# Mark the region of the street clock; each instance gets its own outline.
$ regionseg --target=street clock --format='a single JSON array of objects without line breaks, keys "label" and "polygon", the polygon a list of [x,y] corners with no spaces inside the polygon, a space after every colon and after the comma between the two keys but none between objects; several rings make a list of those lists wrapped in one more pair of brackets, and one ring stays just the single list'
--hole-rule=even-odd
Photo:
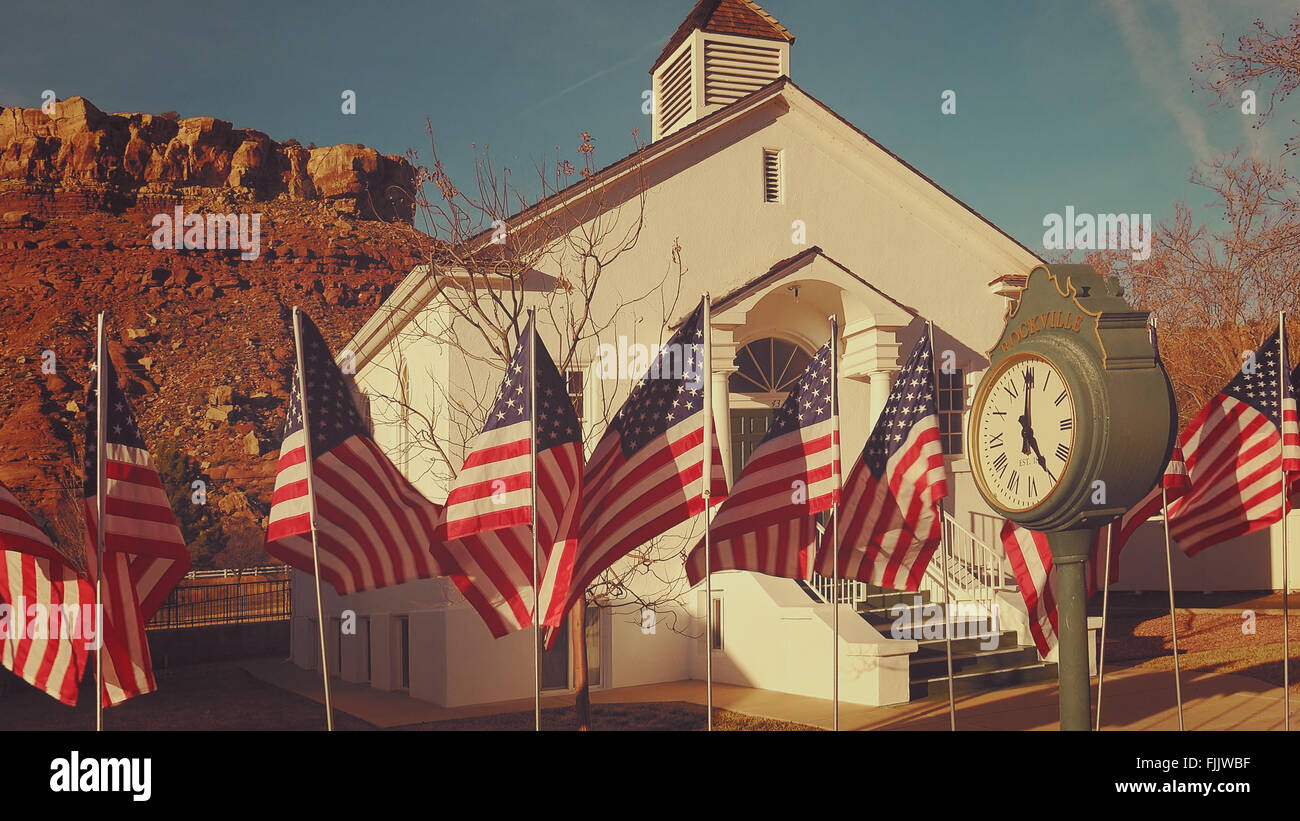
[{"label": "street clock", "polygon": [[1033,268],[1019,296],[1007,311],[1002,335],[988,352],[989,367],[976,392],[968,419],[971,469],[978,489],[993,511],[1029,530],[1045,533],[1053,555],[1058,613],[1061,729],[1089,729],[1090,717],[1087,646],[1085,566],[1096,530],[1120,517],[1159,482],[1175,441],[1177,413],[1171,386],[1148,332],[1149,313],[1130,308],[1116,279],[1105,280],[1087,265],[1052,265]]},{"label": "street clock", "polygon": [[1131,310],[1117,282],[1103,280],[1089,265],[1038,266],[1029,275],[1024,289],[1007,313],[1003,333],[988,354],[990,365],[976,392],[968,420],[972,470],[979,490],[993,510],[1029,529],[1047,532],[1101,527],[1124,513],[1157,483],[1172,449],[1177,420],[1172,388],[1149,337],[1147,312]]}]

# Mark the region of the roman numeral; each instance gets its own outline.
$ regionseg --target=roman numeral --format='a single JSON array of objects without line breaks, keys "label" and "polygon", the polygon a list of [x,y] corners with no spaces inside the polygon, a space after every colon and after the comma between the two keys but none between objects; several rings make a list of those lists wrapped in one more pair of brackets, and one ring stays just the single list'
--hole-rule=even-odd
[{"label": "roman numeral", "polygon": [[1006,390],[1013,399],[1017,397],[1018,393],[1015,388],[1015,383],[1008,383],[1003,386],[1005,391]]},{"label": "roman numeral", "polygon": [[1054,402],[1054,405],[1059,406],[1063,400],[1067,397],[1067,391],[1063,390]]},{"label": "roman numeral", "polygon": [[1062,461],[1067,461],[1070,454],[1070,448],[1064,444],[1058,444],[1055,453],[1058,458]]},{"label": "roman numeral", "polygon": [[1050,382],[1052,371],[1049,369],[1043,383],[1042,388],[1046,392],[1047,386]]},{"label": "roman numeral", "polygon": [[1005,453],[1000,453],[993,463],[994,467],[1000,475],[1004,473],[1009,461],[1008,458]]},{"label": "roman numeral", "polygon": [[997,447],[1004,447],[1003,437],[1003,433],[999,432],[990,438],[988,445],[990,448]]},{"label": "roman numeral", "polygon": [[1008,488],[1013,493],[1019,493],[1019,478],[1017,471],[1013,470],[1008,480]]},{"label": "roman numeral", "polygon": [[1073,426],[1073,422],[1072,418],[1067,418],[1060,420],[1060,430],[1064,431],[1071,430]]},{"label": "roman numeral", "polygon": [[1035,480],[1032,476],[1028,478],[1028,492],[1030,497],[1034,497],[1037,493]]}]

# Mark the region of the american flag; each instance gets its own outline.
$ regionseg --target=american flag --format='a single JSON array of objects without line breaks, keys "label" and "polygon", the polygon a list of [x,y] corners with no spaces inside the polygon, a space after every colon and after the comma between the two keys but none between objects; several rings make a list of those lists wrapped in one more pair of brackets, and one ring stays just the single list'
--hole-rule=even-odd
[{"label": "american flag", "polygon": [[1162,512],[1162,507],[1166,502],[1170,504],[1187,492],[1188,484],[1186,467],[1180,448],[1176,445],[1159,483],[1140,501],[1127,511],[1121,518],[1098,530],[1092,553],[1092,570],[1088,582],[1096,589],[1101,589],[1106,581],[1102,571],[1104,566],[1107,547],[1106,540],[1110,537],[1110,582],[1118,581],[1120,552],[1136,530],[1158,512]]},{"label": "american flag", "polygon": [[[190,566],[190,556],[158,474],[120,385],[111,359],[105,356],[107,395],[105,399],[106,427],[103,438],[106,485],[102,583],[103,635],[103,704],[108,707],[156,689],[145,629],[147,624]],[[86,560],[88,580],[93,590],[97,571],[97,482],[98,424],[96,379],[92,379],[87,398],[87,426],[83,499],[86,516]]]},{"label": "american flag", "polygon": [[[538,567],[544,625],[558,626],[565,612],[562,608],[572,568],[576,544],[583,461],[581,425],[555,364],[540,339],[536,340],[536,369],[532,368],[528,351],[532,319],[520,339],[481,433],[472,442],[469,455],[449,494],[436,539],[442,541],[459,571],[451,577],[496,637],[531,625],[533,596],[532,505],[530,458],[534,428],[536,432]],[[531,381],[535,379],[537,406],[535,421],[531,409]]]},{"label": "american flag", "polygon": [[[578,603],[593,580],[627,553],[705,510],[701,489],[703,469],[702,453],[704,413],[712,410],[704,406],[703,382],[711,378],[709,365],[703,361],[704,301],[672,336],[647,375],[635,386],[599,441],[584,469],[582,506],[577,555],[564,611]],[[720,503],[726,497],[726,480],[715,432],[711,446],[710,504]]]},{"label": "american flag", "polygon": [[[940,541],[942,524],[940,502],[948,493],[938,420],[929,333],[923,333],[908,357],[860,457],[845,482],[840,512],[839,577],[854,579],[893,589],[917,591],[926,567]],[[817,572],[828,577],[833,574],[831,552],[823,550],[817,560]]]},{"label": "american flag", "polygon": [[[1050,548],[1046,534],[1020,527],[1010,520],[1005,520],[1000,533],[1003,546],[1028,612],[1030,631],[1039,652],[1045,657],[1058,642],[1058,610],[1056,596],[1057,581]],[[1089,592],[1091,592],[1094,573],[1090,570],[1087,574]]]},{"label": "american flag", "polygon": [[[376,445],[362,421],[340,368],[336,365],[320,332],[306,315],[298,311],[305,367],[312,453],[311,482],[314,497],[321,578],[343,595],[446,574],[434,533],[442,510],[413,487]],[[312,546],[312,499],[308,492],[307,437],[302,414],[302,376],[296,369],[286,416],[265,548],[271,555],[304,572],[314,573]]]},{"label": "american flag", "polygon": [[1285,498],[1282,485],[1283,471],[1289,476],[1300,470],[1300,427],[1297,422],[1297,405],[1288,372],[1287,345],[1277,329],[1254,354],[1253,369],[1248,361],[1219,394],[1210,400],[1179,437],[1179,447],[1185,458],[1189,488],[1169,509],[1170,534],[1189,557],[1219,543],[1280,521]]},{"label": "american flag", "polygon": [[[1007,519],[1002,526],[1001,540],[1030,617],[1030,631],[1041,654],[1046,655],[1057,643],[1056,575],[1046,534],[1023,529]],[[1120,552],[1134,532],[1162,507],[1162,487],[1170,503],[1187,490],[1186,471],[1180,450],[1176,447],[1158,485],[1119,519],[1106,526],[1096,530],[1086,569],[1086,595],[1090,596],[1106,584],[1106,539],[1110,536],[1110,582],[1118,581]]]},{"label": "american flag", "polygon": [[[821,347],[772,419],[771,426],[751,456],[710,524],[711,538],[710,570],[749,570],[787,578],[806,578],[809,548],[816,544],[816,514],[832,507],[838,500],[839,456],[838,408],[832,408],[831,371],[831,344]],[[704,550],[702,541],[691,551],[686,564],[689,582],[692,586],[704,579]]]},{"label": "american flag", "polygon": [[[77,570],[56,548],[8,488],[0,482],[0,602],[12,608],[7,619],[0,620],[0,663],[31,685],[69,706],[76,705],[79,683],[86,667],[89,646],[95,639],[93,590]],[[63,625],[63,629],[50,630],[53,621]],[[41,619],[43,613],[54,618]]]}]

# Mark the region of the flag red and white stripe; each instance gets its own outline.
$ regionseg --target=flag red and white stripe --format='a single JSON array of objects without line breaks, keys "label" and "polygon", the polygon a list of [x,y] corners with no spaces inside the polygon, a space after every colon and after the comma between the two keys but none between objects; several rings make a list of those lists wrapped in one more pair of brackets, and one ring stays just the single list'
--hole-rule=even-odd
[{"label": "flag red and white stripe", "polygon": [[1286,498],[1282,476],[1300,471],[1300,439],[1295,396],[1288,376],[1285,341],[1277,329],[1217,396],[1210,400],[1179,437],[1179,447],[1186,461],[1188,489],[1169,509],[1170,534],[1189,557],[1219,543],[1279,522]]},{"label": "flag red and white stripe", "polygon": [[[703,384],[712,377],[703,357],[704,308],[703,301],[664,347],[648,373],[636,386],[596,446],[584,470],[582,504],[577,553],[564,612],[576,605],[595,578],[631,551],[705,510],[705,501],[702,494],[704,418]],[[726,482],[715,430],[711,445],[710,504],[719,504],[726,498]]]},{"label": "flag red and white stripe", "polygon": [[156,689],[145,626],[191,567],[189,554],[160,479],[117,378],[111,359],[103,358],[107,365],[106,429],[102,438],[98,434],[96,387],[92,381],[88,399],[85,479],[83,500],[86,517],[86,560],[88,581],[93,589],[96,581],[98,544],[97,447],[104,447],[105,493],[104,546],[99,560],[103,568],[100,603],[103,610],[103,704],[108,707]]},{"label": "flag red and white stripe", "polygon": [[[770,429],[752,453],[711,523],[710,571],[744,570],[800,580],[808,577],[808,560],[817,542],[817,514],[832,507],[838,501],[839,447],[838,415],[832,407],[830,344],[821,347],[772,419]],[[693,586],[703,580],[705,565],[702,539],[686,559],[688,582]]]},{"label": "flag red and white stripe", "polygon": [[[839,577],[853,579],[892,589],[916,591],[942,536],[941,500],[947,495],[946,471],[939,431],[929,336],[924,333],[915,345],[894,386],[862,454],[845,482],[840,517]],[[833,568],[829,551],[822,551],[817,560],[817,572],[830,578]]]},{"label": "flag red and white stripe", "polygon": [[0,621],[0,662],[15,675],[64,704],[75,705],[90,646],[95,637],[93,590],[66,558],[62,556],[9,489],[0,482],[0,603],[10,609]]},{"label": "flag red and white stripe", "polygon": [[[321,578],[343,595],[446,574],[441,548],[433,536],[442,510],[414,488],[373,441],[357,410],[346,382],[315,325],[300,312],[303,359],[307,372],[307,396],[312,450],[311,487],[314,495]],[[270,554],[304,572],[314,573],[312,538],[312,496],[308,491],[307,438],[300,396],[301,375],[295,370],[269,518],[266,548]]]},{"label": "flag red and white stripe", "polygon": [[[577,543],[583,462],[581,425],[556,367],[540,339],[536,340],[536,369],[530,365],[528,342],[533,328],[529,319],[481,432],[471,444],[470,452],[451,489],[436,537],[458,569],[451,578],[496,638],[533,624],[533,573],[531,457],[535,430],[536,434],[538,580],[541,624],[557,628],[562,620]],[[531,412],[533,389],[535,383],[537,414]],[[547,641],[553,641],[559,631],[551,631]]]}]

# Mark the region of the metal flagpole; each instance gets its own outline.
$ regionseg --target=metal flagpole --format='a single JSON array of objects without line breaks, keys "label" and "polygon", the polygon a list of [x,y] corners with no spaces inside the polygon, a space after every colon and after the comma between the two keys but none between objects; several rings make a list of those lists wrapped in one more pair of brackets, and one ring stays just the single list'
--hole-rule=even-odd
[{"label": "metal flagpole", "polygon": [[1101,723],[1102,690],[1104,679],[1104,662],[1106,629],[1108,613],[1109,575],[1113,534],[1113,525],[1108,525],[1106,529],[1106,546],[1103,570],[1103,601],[1098,670],[1097,710],[1095,730],[1100,731]]},{"label": "metal flagpole", "polygon": [[102,586],[106,507],[106,459],[105,438],[107,402],[105,396],[107,385],[107,353],[105,341],[104,312],[99,312],[97,326],[97,336],[96,439],[96,566],[95,599],[98,622],[96,634],[98,642],[96,650],[96,731],[103,731],[103,655],[105,643],[102,633],[105,620],[103,614]]},{"label": "metal flagpole", "polygon": [[[838,562],[839,550],[838,515],[838,499],[833,500],[831,529],[832,537],[833,582],[832,586],[833,658],[833,730],[837,732],[839,728],[839,630],[840,588]],[[831,328],[830,358],[831,412],[837,415],[837,386],[838,324],[836,315],[829,316]],[[839,486],[838,463],[835,459],[835,474],[833,486],[833,493]],[[832,436],[838,433],[838,418]]]},{"label": "metal flagpole", "polygon": [[528,339],[530,418],[530,495],[532,552],[533,631],[535,726],[535,731],[540,731],[540,690],[541,644],[538,583],[537,495],[536,446],[536,343],[535,308],[528,308],[529,335]]},{"label": "metal flagpole", "polygon": [[1175,678],[1175,689],[1180,731],[1184,730],[1184,721],[1181,694],[1181,684],[1180,663],[1178,651],[1172,567],[1170,531],[1168,519],[1168,507],[1167,494],[1162,475],[1161,479],[1162,513],[1164,520],[1164,533],[1170,608],[1171,625]]},{"label": "metal flagpole", "polygon": [[307,399],[308,391],[301,328],[301,310],[295,305],[293,316],[299,386],[300,408],[304,438],[304,454],[306,467],[307,493],[309,499],[312,548],[321,667],[327,722],[327,731],[333,731],[333,722],[330,687],[326,647],[317,532],[316,498],[314,493],[312,441]]},{"label": "metal flagpole", "polygon": [[711,395],[711,318],[709,293],[704,293],[703,298],[703,362],[697,364],[696,373],[703,373],[703,461],[702,484],[703,513],[705,525],[704,543],[705,551],[706,615],[706,700],[707,717],[706,729],[711,732],[713,724],[712,662],[713,639],[711,569],[711,548],[709,508],[711,492],[711,446],[713,435]]},{"label": "metal flagpole", "polygon": [[[1283,457],[1280,463],[1282,502],[1281,529],[1281,539],[1283,559],[1283,582],[1282,591],[1283,613],[1283,656],[1282,660],[1284,697],[1284,731],[1290,730],[1289,654],[1289,569],[1288,565],[1289,545],[1287,531],[1287,476],[1285,468],[1285,420],[1282,420]],[[1280,311],[1279,316],[1279,346],[1280,350],[1279,385],[1284,387],[1289,365],[1289,352],[1286,345],[1285,328],[1285,311]],[[1279,403],[1284,402],[1284,395],[1279,397]]]},{"label": "metal flagpole", "polygon": [[[952,634],[953,630],[952,605],[949,582],[949,541],[947,537],[948,528],[946,522],[941,522],[941,532],[942,570],[944,579],[945,639],[947,663],[947,684],[951,731],[956,731],[956,719],[953,666],[952,661]],[[933,323],[927,319],[926,326],[930,351],[932,384],[937,388],[937,376],[933,338]]]}]

